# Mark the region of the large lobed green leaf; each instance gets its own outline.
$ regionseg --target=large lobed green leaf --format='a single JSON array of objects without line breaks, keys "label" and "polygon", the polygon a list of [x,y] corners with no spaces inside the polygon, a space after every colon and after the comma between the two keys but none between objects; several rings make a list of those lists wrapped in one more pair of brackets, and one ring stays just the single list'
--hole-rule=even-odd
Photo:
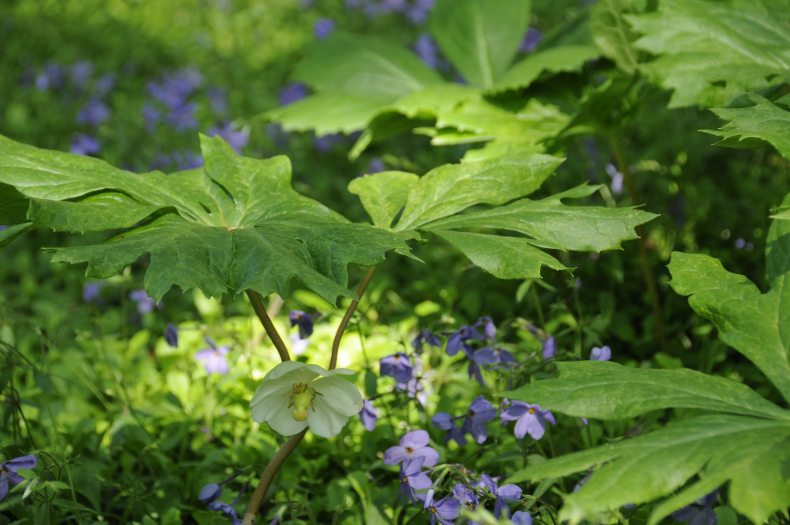
[{"label": "large lobed green leaf", "polygon": [[529,23],[530,0],[438,0],[431,16],[431,30],[443,52],[471,85],[486,89],[493,88],[507,70],[516,54]]},{"label": "large lobed green leaf", "polygon": [[291,287],[300,282],[332,303],[340,295],[354,296],[348,289],[348,264],[368,265],[378,264],[391,249],[408,254],[409,231],[398,233],[365,224],[354,224],[319,203],[296,193],[290,186],[291,166],[286,156],[262,160],[238,157],[222,139],[200,137],[205,164],[204,169],[168,174],[157,172],[138,174],[123,171],[97,159],[35,148],[0,137],[0,183],[12,186],[31,201],[27,218],[37,225],[70,232],[121,230],[100,244],[56,249],[52,260],[73,263],[87,263],[89,277],[108,278],[147,253],[151,258],[145,277],[145,288],[157,300],[175,285],[184,290],[198,288],[210,295],[237,294],[246,290],[287,295]]},{"label": "large lobed green leaf", "polygon": [[670,104],[670,108],[697,104],[712,107],[723,106],[739,93],[786,81],[790,75],[790,0],[738,0],[724,1],[702,0],[661,0],[657,12],[625,17],[642,36],[635,42],[635,46],[658,57],[642,67],[665,87],[674,91]]},{"label": "large lobed green leaf", "polygon": [[780,106],[758,95],[749,93],[748,97],[755,105],[745,107],[712,109],[721,119],[729,121],[718,130],[707,130],[707,132],[723,138],[716,144],[733,147],[749,147],[756,144],[761,145],[765,142],[772,144],[784,157],[790,160],[790,110]]},{"label": "large lobed green leaf", "polygon": [[[648,524],[657,524],[671,513],[729,482],[728,498],[731,505],[755,523],[763,523],[773,513],[790,505],[790,479],[785,474],[790,459],[790,421],[721,414],[697,417],[671,423],[664,428],[643,436],[564,456],[531,466],[511,477],[508,482],[554,478],[596,468],[580,490],[566,496],[559,518],[574,523],[602,512],[616,510],[624,505],[645,503],[675,493],[653,509]],[[696,474],[698,481],[691,481]]]},{"label": "large lobed green leaf", "polygon": [[[567,268],[541,248],[585,250],[601,250],[617,248],[623,240],[636,237],[634,227],[655,218],[653,214],[630,208],[617,209],[594,206],[570,206],[563,203],[562,199],[588,197],[599,188],[592,186],[583,186],[540,200],[530,200],[523,197],[532,193],[554,172],[562,160],[552,156],[522,152],[488,159],[441,166],[420,177],[402,172],[385,172],[359,178],[350,184],[349,189],[360,197],[366,210],[376,225],[390,227],[394,219],[399,218],[393,229],[397,231],[417,230],[430,233],[444,240],[462,252],[477,266],[499,278],[539,278],[543,265],[559,270]],[[501,235],[501,230],[523,235],[519,236]]]},{"label": "large lobed green leaf", "polygon": [[769,402],[746,386],[729,379],[722,378],[687,369],[665,370],[628,368],[613,362],[586,361],[582,362],[557,362],[560,378],[535,382],[502,395],[506,397],[538,404],[545,409],[555,410],[572,416],[605,419],[623,419],[637,416],[653,410],[671,408],[689,408],[736,414],[785,419],[790,420],[790,413]]},{"label": "large lobed green leaf", "polygon": [[[769,234],[766,252],[766,267],[772,289],[764,294],[744,276],[727,272],[718,260],[705,255],[674,253],[669,266],[672,277],[670,284],[677,293],[689,296],[689,304],[697,313],[711,321],[717,328],[721,339],[753,362],[776,387],[785,399],[790,403],[790,223],[780,220],[773,223]],[[790,204],[789,194],[783,204]]]}]

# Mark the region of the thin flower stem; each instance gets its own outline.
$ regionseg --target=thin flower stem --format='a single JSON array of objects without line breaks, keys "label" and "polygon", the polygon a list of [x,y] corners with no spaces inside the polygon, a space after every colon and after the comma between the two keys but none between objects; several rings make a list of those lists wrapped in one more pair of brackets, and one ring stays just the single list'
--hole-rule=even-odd
[{"label": "thin flower stem", "polygon": [[341,340],[348,325],[359,304],[359,301],[367,288],[375,273],[376,266],[369,268],[359,285],[356,291],[358,298],[353,300],[346,311],[344,316],[337,330],[332,346],[332,351],[329,366],[329,370],[336,368],[340,344]]},{"label": "thin flower stem", "polygon": [[247,295],[251,303],[256,314],[260,320],[266,332],[269,336],[278,352],[280,357],[283,362],[291,360],[287,348],[268,314],[263,302],[260,294],[251,290],[247,290]]},{"label": "thin flower stem", "polygon": [[[271,459],[262,473],[257,486],[248,504],[243,521],[243,525],[254,525],[256,517],[263,502],[265,496],[280,468],[289,455],[293,452],[302,440],[307,431],[306,429],[290,437]],[[282,361],[289,361],[290,357],[287,349],[264,307],[261,296],[256,292],[248,290],[247,294],[254,309],[265,329],[278,351]],[[359,303],[358,299],[354,299],[348,309],[339,326],[333,342],[331,359],[329,369],[335,369],[341,339]],[[371,267],[356,290],[359,298],[363,295],[375,272],[375,267]]]},{"label": "thin flower stem", "polygon": [[262,473],[258,484],[248,504],[243,521],[243,525],[253,525],[264,498],[276,475],[282,465],[287,458],[294,450],[302,440],[308,429],[304,429],[303,431],[290,437],[271,459],[265,469]]},{"label": "thin flower stem", "polygon": [[[640,225],[635,228],[639,239],[639,259],[653,314],[655,321],[655,328],[660,350],[667,354],[669,346],[666,336],[662,308],[656,284],[656,278],[649,260],[647,251],[644,228]],[[632,203],[636,205],[642,202],[628,164],[625,159],[620,140],[615,136],[611,136],[610,140],[618,169],[622,173],[626,188]]]}]

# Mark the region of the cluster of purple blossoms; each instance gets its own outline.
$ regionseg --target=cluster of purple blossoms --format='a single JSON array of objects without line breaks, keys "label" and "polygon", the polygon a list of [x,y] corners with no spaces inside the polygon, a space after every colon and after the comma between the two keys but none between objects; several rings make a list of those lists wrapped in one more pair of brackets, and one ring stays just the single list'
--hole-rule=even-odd
[{"label": "cluster of purple blossoms", "polygon": [[359,9],[363,11],[367,17],[373,18],[390,14],[403,14],[413,25],[420,25],[426,22],[430,13],[434,6],[435,0],[346,0],[346,7],[350,9]]},{"label": "cluster of purple blossoms", "polygon": [[416,400],[423,406],[427,400],[427,395],[421,375],[422,368],[422,364],[416,353],[412,357],[402,352],[398,352],[380,359],[380,375],[391,377],[396,381],[395,392],[406,392],[408,397]]},{"label": "cluster of purple blossoms", "polygon": [[433,416],[432,422],[437,428],[447,431],[445,438],[446,442],[453,440],[460,446],[467,445],[466,434],[470,434],[478,444],[484,443],[488,438],[486,423],[496,418],[496,408],[482,396],[478,396],[471,404],[467,412],[461,416],[454,417],[447,413],[440,412]]},{"label": "cluster of purple blossoms", "polygon": [[20,483],[24,480],[17,472],[21,469],[33,469],[37,463],[37,458],[33,455],[27,455],[8,460],[0,464],[0,502],[5,499],[11,487]]},{"label": "cluster of purple blossoms", "polygon": [[216,374],[223,375],[229,373],[229,364],[226,357],[230,350],[229,346],[217,346],[215,342],[209,337],[204,338],[209,347],[196,352],[195,357],[204,367],[207,374]]},{"label": "cluster of purple blossoms", "polygon": [[[485,386],[485,381],[482,374],[483,367],[492,367],[496,366],[504,368],[514,366],[516,361],[510,352],[498,346],[496,342],[496,327],[491,317],[483,316],[473,325],[464,325],[455,332],[450,334],[446,347],[447,354],[453,356],[462,351],[468,361],[468,376],[478,381],[481,385]],[[481,343],[487,343],[485,347],[476,347]]]},{"label": "cluster of purple blossoms", "polygon": [[431,488],[432,482],[426,473],[421,469],[435,466],[439,458],[439,453],[429,445],[429,434],[423,430],[415,430],[407,433],[402,437],[398,445],[390,447],[384,454],[384,464],[389,465],[401,465],[401,471],[400,476],[402,493],[413,502],[419,499],[424,499],[424,495],[417,492]]}]

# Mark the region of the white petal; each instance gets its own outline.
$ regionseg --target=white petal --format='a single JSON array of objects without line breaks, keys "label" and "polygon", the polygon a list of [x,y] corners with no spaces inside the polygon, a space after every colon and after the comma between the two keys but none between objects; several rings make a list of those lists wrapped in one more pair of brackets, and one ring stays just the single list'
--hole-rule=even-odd
[{"label": "white petal", "polygon": [[341,377],[334,377],[330,376],[321,378],[314,381],[312,385],[315,391],[323,395],[319,397],[338,413],[349,417],[358,414],[362,408],[363,402],[362,396],[356,386]]},{"label": "white petal", "polygon": [[[286,361],[279,364],[269,371],[264,378],[264,381],[276,379],[281,377],[286,374],[299,370],[306,370],[307,365],[308,364],[296,361]],[[314,377],[319,374],[314,374],[313,377]]]},{"label": "white petal", "polygon": [[319,376],[324,376],[331,375],[331,372],[322,367],[318,365],[312,364],[306,364],[306,368],[314,373]]},{"label": "white petal", "polygon": [[346,375],[352,375],[357,373],[356,371],[348,369],[342,368],[337,368],[330,371],[329,371],[327,375],[333,375],[337,374]]},{"label": "white petal", "polygon": [[262,382],[256,391],[250,403],[250,407],[254,409],[257,406],[263,403],[269,404],[273,402],[277,403],[281,400],[287,404],[293,383],[287,379],[277,379],[279,380],[267,381]]},{"label": "white petal", "polygon": [[273,412],[273,416],[267,420],[270,426],[277,432],[283,435],[288,436],[296,434],[305,428],[308,424],[304,421],[296,421],[292,415],[292,409],[288,407],[286,403]]},{"label": "white petal", "polygon": [[332,409],[332,407],[324,400],[322,396],[317,396],[314,401],[315,409],[308,409],[307,423],[311,431],[317,435],[328,438],[337,435],[342,429],[348,420],[349,416],[342,415]]}]

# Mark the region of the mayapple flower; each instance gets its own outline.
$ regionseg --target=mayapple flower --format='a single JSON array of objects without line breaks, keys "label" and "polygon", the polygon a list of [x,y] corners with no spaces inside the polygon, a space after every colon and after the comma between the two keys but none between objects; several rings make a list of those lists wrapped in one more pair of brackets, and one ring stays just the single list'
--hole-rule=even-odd
[{"label": "mayapple flower", "polygon": [[338,434],[350,417],[359,413],[363,405],[362,395],[354,385],[339,375],[354,374],[352,370],[342,369],[328,370],[316,365],[293,361],[287,361],[278,365],[266,375],[250,403],[253,419],[258,422],[266,422],[278,433],[288,436],[296,434],[309,427],[312,432],[323,437],[332,437]]}]

